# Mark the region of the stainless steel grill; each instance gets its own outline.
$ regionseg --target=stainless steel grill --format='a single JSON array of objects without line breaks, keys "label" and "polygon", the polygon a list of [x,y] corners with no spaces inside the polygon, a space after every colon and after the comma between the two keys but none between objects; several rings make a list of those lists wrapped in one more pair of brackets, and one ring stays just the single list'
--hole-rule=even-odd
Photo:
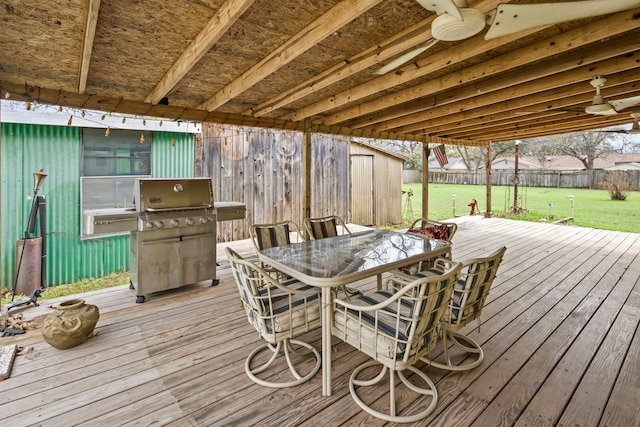
[{"label": "stainless steel grill", "polygon": [[134,189],[134,199],[137,218],[137,228],[131,231],[130,248],[130,264],[131,288],[136,290],[137,303],[144,302],[147,294],[170,289],[211,279],[213,284],[217,284],[216,273],[216,210],[214,205],[212,179],[206,178],[171,179],[142,178],[137,180]]}]

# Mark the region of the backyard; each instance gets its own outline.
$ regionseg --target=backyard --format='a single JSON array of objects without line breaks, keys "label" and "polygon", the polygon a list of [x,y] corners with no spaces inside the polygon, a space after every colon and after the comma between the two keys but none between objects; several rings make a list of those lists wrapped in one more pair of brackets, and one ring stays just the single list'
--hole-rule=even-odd
[{"label": "backyard", "polygon": [[[640,192],[629,191],[625,201],[611,200],[606,190],[571,189],[560,188],[518,187],[518,206],[524,211],[517,215],[512,215],[514,187],[492,186],[492,210],[495,216],[504,216],[511,219],[554,222],[572,217],[568,224],[601,229],[634,232],[640,231]],[[484,186],[476,185],[439,184],[430,183],[429,188],[429,218],[437,220],[441,220],[459,216],[469,215],[472,208],[468,206],[474,198],[478,203],[478,207],[483,213],[486,208],[486,190]],[[403,216],[406,226],[414,219],[421,216],[422,191],[420,183],[403,184]]]}]

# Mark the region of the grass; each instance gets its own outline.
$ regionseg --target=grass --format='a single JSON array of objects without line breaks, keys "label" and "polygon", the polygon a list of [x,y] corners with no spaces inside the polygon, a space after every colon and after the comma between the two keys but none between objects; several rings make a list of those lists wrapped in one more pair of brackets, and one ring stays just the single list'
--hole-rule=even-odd
[{"label": "grass", "polygon": [[[607,190],[524,187],[518,187],[518,204],[524,211],[516,216],[510,213],[513,207],[513,187],[496,186],[492,188],[491,196],[493,215],[519,220],[551,222],[571,217],[575,218],[569,224],[609,230],[636,232],[640,231],[640,192],[629,192],[625,201],[610,200]],[[485,186],[454,184],[437,184],[429,184],[429,218],[440,220],[469,214],[471,208],[467,206],[475,198],[483,212],[486,207]],[[412,191],[414,195],[410,199],[410,206],[406,204],[407,192],[403,199],[403,216],[406,224],[421,216],[421,201],[422,192],[420,183],[403,185],[404,192]],[[573,211],[571,207],[571,200],[569,196],[573,196]],[[455,194],[455,200],[451,197]]]},{"label": "grass", "polygon": [[[599,190],[523,187],[519,188],[519,204],[524,210],[516,216],[509,213],[513,205],[513,187],[492,187],[492,208],[494,215],[507,217],[511,219],[530,221],[553,221],[574,217],[570,224],[601,229],[635,232],[640,231],[640,192],[629,192],[626,201],[614,201],[610,199],[606,190]],[[436,220],[441,220],[469,214],[471,199],[476,199],[482,212],[486,207],[485,187],[474,185],[440,184],[429,184],[429,217]],[[89,278],[73,283],[49,287],[43,295],[43,299],[52,299],[129,283],[129,272],[118,272],[99,278]],[[403,218],[406,226],[421,215],[422,186],[418,184],[404,184],[403,191],[413,193],[407,206],[407,192],[403,199]],[[11,290],[2,289],[2,304],[8,304],[11,300]],[[574,196],[572,211],[570,195]],[[17,294],[15,300],[26,297]]]},{"label": "grass", "polygon": [[[119,271],[121,272],[112,273],[99,278],[86,278],[73,283],[47,287],[41,298],[47,300],[86,292],[101,289],[129,284],[129,271]],[[2,305],[11,303],[11,289],[2,289]],[[14,301],[27,297],[23,295],[16,295]]]}]

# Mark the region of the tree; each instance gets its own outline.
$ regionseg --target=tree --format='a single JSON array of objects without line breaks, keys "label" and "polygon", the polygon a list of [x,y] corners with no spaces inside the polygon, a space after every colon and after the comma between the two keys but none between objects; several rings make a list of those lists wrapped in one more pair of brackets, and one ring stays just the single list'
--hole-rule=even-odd
[{"label": "tree", "polygon": [[615,151],[611,141],[615,138],[612,133],[597,131],[585,132],[560,135],[551,138],[555,143],[555,147],[560,153],[574,157],[582,162],[586,170],[593,170],[595,159],[602,157]]}]

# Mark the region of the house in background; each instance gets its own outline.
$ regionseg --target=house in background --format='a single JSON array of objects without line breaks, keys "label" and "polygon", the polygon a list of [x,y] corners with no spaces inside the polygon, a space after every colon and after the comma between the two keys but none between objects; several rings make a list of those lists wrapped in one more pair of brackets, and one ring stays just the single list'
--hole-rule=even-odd
[{"label": "house in background", "polygon": [[[578,159],[572,156],[564,155],[559,156],[546,156],[544,164],[541,164],[538,158],[530,156],[523,156],[519,158],[519,170],[536,169],[572,171],[586,170],[584,164]],[[618,153],[611,153],[595,159],[594,164],[594,169],[609,169],[614,168],[620,170],[624,170],[626,165],[634,163],[640,163],[640,153],[634,153],[620,154]],[[498,157],[492,163],[492,170],[509,169],[513,170],[515,166],[515,157]],[[634,169],[633,165],[625,168],[628,169]]]},{"label": "house in background", "polygon": [[465,163],[461,157],[448,157],[448,163],[443,166],[440,165],[434,155],[428,159],[428,165],[429,171],[469,171]]}]

